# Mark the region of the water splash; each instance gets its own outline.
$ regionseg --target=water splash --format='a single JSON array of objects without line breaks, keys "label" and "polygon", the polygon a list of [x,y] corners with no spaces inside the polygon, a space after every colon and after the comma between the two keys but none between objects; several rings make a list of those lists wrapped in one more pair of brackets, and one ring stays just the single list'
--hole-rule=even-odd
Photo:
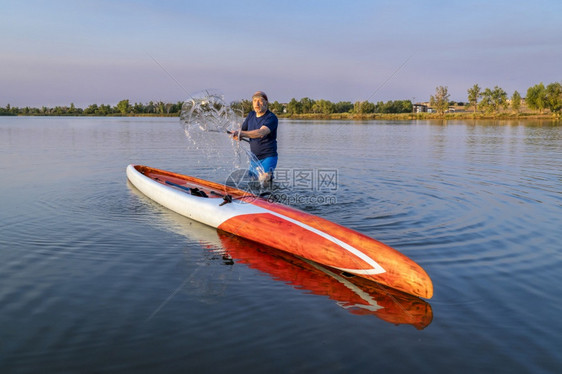
[{"label": "water splash", "polygon": [[223,94],[215,90],[206,90],[193,94],[183,103],[180,118],[184,125],[184,130],[190,139],[199,134],[212,132],[225,134],[229,131],[239,131],[243,120],[241,111],[233,108],[225,103]]},{"label": "water splash", "polygon": [[[227,105],[224,96],[220,91],[208,89],[193,94],[183,103],[180,118],[183,125],[184,132],[192,147],[199,151],[206,159],[206,165],[212,165],[217,171],[225,168],[225,163],[230,164],[231,169],[227,180],[231,179],[232,174],[236,173],[237,187],[242,188],[248,186],[248,179],[257,178],[262,189],[268,176],[261,163],[254,154],[228,135],[229,132],[240,132],[243,121],[243,112],[239,105]],[[224,155],[224,149],[232,148],[232,154]]]}]

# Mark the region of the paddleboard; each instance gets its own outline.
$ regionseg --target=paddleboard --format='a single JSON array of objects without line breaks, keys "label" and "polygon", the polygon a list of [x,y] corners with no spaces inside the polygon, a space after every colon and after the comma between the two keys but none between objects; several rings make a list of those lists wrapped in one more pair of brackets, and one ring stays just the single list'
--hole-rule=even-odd
[{"label": "paddleboard", "polygon": [[189,176],[141,165],[128,165],[126,172],[129,181],[146,196],[181,215],[243,238],[290,253],[304,259],[336,269],[343,275],[351,274],[373,281],[409,294],[429,299],[433,296],[433,285],[430,278],[422,267],[403,254],[387,245],[358,232],[325,219],[294,208],[273,202],[236,188]]}]

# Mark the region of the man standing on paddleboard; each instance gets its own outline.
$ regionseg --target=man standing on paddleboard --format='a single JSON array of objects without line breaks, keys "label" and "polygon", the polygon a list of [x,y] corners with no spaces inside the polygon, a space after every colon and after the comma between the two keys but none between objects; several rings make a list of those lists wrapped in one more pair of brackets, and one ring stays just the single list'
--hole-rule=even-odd
[{"label": "man standing on paddleboard", "polygon": [[240,132],[232,134],[235,139],[245,138],[249,138],[250,142],[250,149],[257,159],[263,168],[265,175],[260,175],[258,163],[252,159],[250,163],[250,175],[259,178],[260,181],[270,183],[273,178],[273,173],[276,167],[278,159],[277,146],[277,137],[278,119],[276,115],[268,110],[268,99],[266,94],[261,91],[257,91],[252,97],[253,111],[247,116],[242,125]]}]

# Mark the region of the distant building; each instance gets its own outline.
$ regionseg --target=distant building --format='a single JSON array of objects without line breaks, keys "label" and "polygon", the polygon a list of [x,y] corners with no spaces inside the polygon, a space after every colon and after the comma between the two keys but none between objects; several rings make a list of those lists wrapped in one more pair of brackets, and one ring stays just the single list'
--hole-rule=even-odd
[{"label": "distant building", "polygon": [[426,104],[416,103],[418,104],[413,104],[413,112],[415,113],[419,113],[428,112],[428,107]]}]

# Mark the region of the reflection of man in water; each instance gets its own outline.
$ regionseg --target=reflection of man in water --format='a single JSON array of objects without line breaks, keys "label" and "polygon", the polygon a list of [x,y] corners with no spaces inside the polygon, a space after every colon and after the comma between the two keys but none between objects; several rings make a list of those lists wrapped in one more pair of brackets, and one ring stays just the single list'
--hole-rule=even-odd
[{"label": "reflection of man in water", "polygon": [[252,97],[252,103],[254,111],[249,113],[242,125],[240,133],[235,133],[234,138],[245,137],[250,139],[250,150],[257,158],[263,167],[266,174],[262,176],[258,172],[258,165],[252,160],[250,164],[250,174],[254,177],[259,177],[260,181],[265,181],[270,182],[273,178],[273,173],[277,164],[278,159],[277,146],[277,135],[278,119],[275,114],[268,110],[268,99],[266,94],[261,91],[257,91]]}]

